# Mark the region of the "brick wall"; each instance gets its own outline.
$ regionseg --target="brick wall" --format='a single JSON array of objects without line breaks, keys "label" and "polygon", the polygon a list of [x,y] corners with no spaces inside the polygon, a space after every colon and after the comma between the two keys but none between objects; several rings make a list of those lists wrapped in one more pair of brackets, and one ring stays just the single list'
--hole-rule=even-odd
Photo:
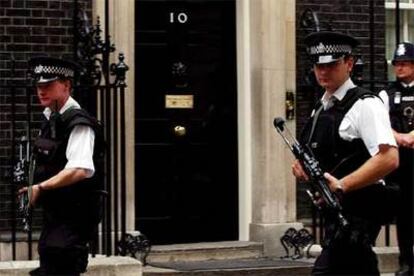
[{"label": "brick wall", "polygon": [[[12,207],[10,200],[11,187],[10,183],[11,149],[11,92],[16,96],[16,136],[26,135],[27,122],[29,117],[33,128],[32,133],[34,138],[41,116],[41,108],[38,104],[33,89],[16,88],[12,89],[8,88],[11,84],[20,86],[28,84],[26,77],[27,60],[33,56],[45,54],[55,56],[69,57],[73,56],[73,6],[74,0],[62,0],[58,1],[46,0],[0,0],[0,231],[10,227],[10,211]],[[91,0],[78,0],[82,9],[91,10]],[[32,112],[28,115],[27,101],[32,107]]]},{"label": "brick wall", "polygon": [[[370,62],[371,58],[370,45],[370,9],[369,4],[371,1],[347,0],[298,0],[296,6],[296,15],[297,29],[296,33],[297,67],[297,92],[296,96],[297,106],[296,116],[297,128],[298,136],[312,109],[316,99],[320,98],[322,92],[317,87],[311,86],[305,81],[305,76],[307,76],[311,66],[307,59],[303,42],[304,37],[312,31],[300,25],[301,20],[301,16],[306,9],[310,9],[316,13],[320,22],[321,29],[326,30],[327,25],[331,25],[332,29],[338,31],[354,36],[361,43],[357,49],[356,54],[361,54],[364,62],[363,75],[364,80],[374,80],[378,81],[386,78],[385,53],[385,15],[384,0],[373,0],[375,28],[374,49],[373,55],[374,59],[374,73],[371,77],[370,70]],[[298,191],[299,209],[299,217],[310,214],[304,210],[304,207],[309,201],[303,191],[303,187],[299,186]],[[365,87],[377,91],[382,84],[378,83],[373,86],[369,85],[362,85]]]}]

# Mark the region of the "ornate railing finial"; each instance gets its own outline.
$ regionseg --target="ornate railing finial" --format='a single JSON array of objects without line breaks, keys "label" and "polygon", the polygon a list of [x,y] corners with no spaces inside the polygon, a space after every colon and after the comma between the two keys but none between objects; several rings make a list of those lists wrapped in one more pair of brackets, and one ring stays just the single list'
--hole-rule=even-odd
[{"label": "ornate railing finial", "polygon": [[123,53],[121,51],[118,56],[118,62],[116,65],[115,63],[111,64],[111,69],[110,67],[111,75],[115,75],[114,85],[121,86],[126,86],[125,80],[126,78],[126,73],[129,69],[128,65],[124,62],[125,57]]},{"label": "ornate railing finial", "polygon": [[319,32],[320,30],[320,25],[318,17],[316,13],[317,12],[315,12],[309,8],[308,8],[301,14],[300,21],[300,26],[303,28],[307,29],[311,29],[314,31]]},{"label": "ornate railing finial", "polygon": [[309,8],[308,8],[303,11],[303,12],[300,17],[299,21],[300,23],[300,27],[304,29],[312,32],[327,31],[331,31],[333,30],[332,25],[332,21],[330,18],[328,22],[322,22],[320,21],[316,12]]}]

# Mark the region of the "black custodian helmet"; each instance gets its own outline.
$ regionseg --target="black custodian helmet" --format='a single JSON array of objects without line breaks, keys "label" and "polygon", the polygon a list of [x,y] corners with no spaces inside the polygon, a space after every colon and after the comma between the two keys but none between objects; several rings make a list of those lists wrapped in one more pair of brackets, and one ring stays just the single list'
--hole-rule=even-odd
[{"label": "black custodian helmet", "polygon": [[394,56],[392,62],[393,66],[394,65],[396,61],[414,61],[414,45],[411,43],[407,42],[403,42],[403,43],[398,44],[394,52]]}]

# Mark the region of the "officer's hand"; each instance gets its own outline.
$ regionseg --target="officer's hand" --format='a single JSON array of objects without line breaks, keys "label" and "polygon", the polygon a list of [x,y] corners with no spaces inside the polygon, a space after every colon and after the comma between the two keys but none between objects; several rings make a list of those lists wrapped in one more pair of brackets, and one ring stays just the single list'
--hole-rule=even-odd
[{"label": "officer's hand", "polygon": [[303,169],[301,164],[300,164],[299,160],[295,160],[293,164],[292,165],[292,172],[293,174],[298,180],[303,181],[307,181],[309,180],[309,176],[307,175]]},{"label": "officer's hand", "polygon": [[343,190],[343,188],[341,184],[340,180],[339,180],[330,174],[326,172],[325,171],[324,176],[327,180],[329,187],[332,192],[338,192],[338,190]]},{"label": "officer's hand", "polygon": [[[33,185],[32,188],[32,193],[30,199],[30,203],[29,201],[30,206],[35,206],[36,203],[39,197],[40,193],[39,185]],[[29,188],[28,187],[24,187],[18,190],[18,195],[21,196],[25,193],[27,193]]]},{"label": "officer's hand", "polygon": [[28,188],[29,187],[22,187],[24,188],[20,188],[17,193],[18,197],[23,196],[26,192],[27,194]]},{"label": "officer's hand", "polygon": [[410,133],[399,133],[395,135],[396,140],[398,145],[403,147],[414,148],[414,133],[412,132]]}]

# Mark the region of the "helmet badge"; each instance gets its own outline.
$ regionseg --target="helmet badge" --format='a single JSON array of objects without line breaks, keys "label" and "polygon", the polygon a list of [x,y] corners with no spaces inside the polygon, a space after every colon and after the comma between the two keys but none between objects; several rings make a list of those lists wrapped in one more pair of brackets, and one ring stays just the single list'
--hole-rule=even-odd
[{"label": "helmet badge", "polygon": [[397,56],[401,56],[405,55],[406,51],[405,45],[404,44],[400,44],[397,49],[396,52],[396,54]]}]

